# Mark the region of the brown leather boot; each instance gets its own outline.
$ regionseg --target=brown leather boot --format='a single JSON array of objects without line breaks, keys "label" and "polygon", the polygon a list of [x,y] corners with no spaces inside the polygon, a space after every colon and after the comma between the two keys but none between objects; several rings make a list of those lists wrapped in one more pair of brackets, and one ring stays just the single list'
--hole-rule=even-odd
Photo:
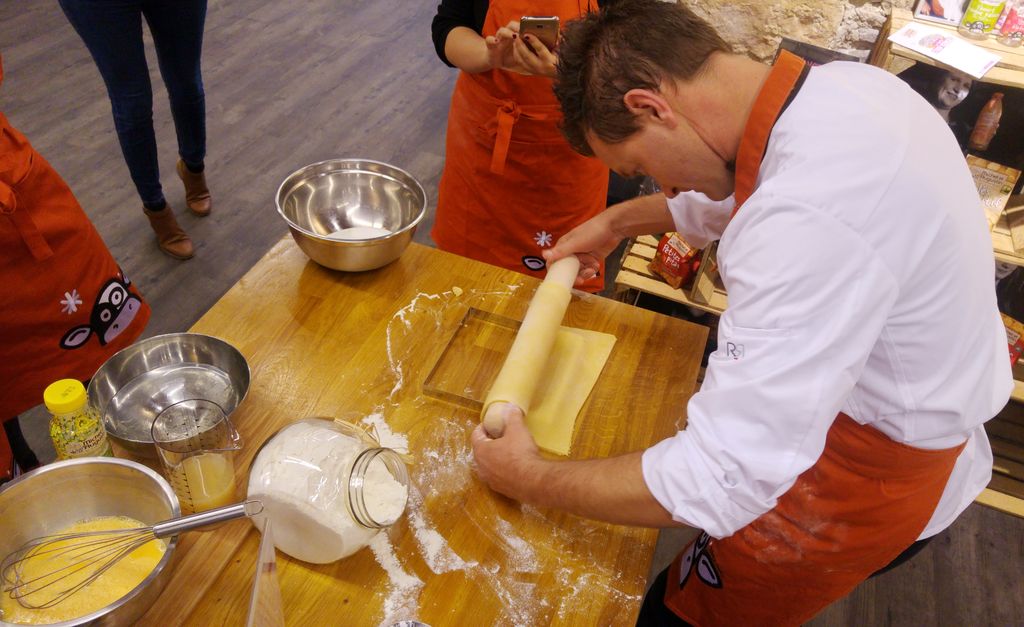
[{"label": "brown leather boot", "polygon": [[190,210],[197,216],[204,217],[210,214],[212,207],[212,199],[205,178],[204,172],[195,173],[189,170],[183,160],[179,159],[177,166],[177,172],[184,184],[186,193],[186,201]]},{"label": "brown leather boot", "polygon": [[191,258],[194,253],[193,243],[189,237],[181,228],[177,222],[173,212],[168,204],[162,210],[154,211],[144,208],[145,213],[150,222],[152,229],[156,233],[159,247],[163,252],[176,259],[183,260]]}]

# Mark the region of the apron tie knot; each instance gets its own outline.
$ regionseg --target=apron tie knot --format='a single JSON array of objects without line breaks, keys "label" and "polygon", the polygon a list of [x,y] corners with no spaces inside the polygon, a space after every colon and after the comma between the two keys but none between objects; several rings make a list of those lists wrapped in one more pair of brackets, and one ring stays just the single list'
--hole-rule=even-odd
[{"label": "apron tie knot", "polygon": [[522,112],[518,104],[510,100],[503,100],[499,105],[496,116],[497,129],[490,167],[490,172],[501,176],[504,172],[505,164],[511,140],[512,128],[518,120]]}]

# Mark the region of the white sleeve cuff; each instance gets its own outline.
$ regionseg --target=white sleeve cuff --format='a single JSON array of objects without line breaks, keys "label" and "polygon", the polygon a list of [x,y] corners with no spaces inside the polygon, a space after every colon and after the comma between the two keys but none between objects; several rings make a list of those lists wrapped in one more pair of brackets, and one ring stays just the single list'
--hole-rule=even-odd
[{"label": "white sleeve cuff", "polygon": [[672,515],[673,520],[703,530],[713,537],[720,539],[731,535],[754,520],[768,510],[754,512],[745,510],[734,502],[714,477],[690,434],[683,430],[675,436],[659,442],[645,451],[642,456],[642,469],[644,480],[655,499]]}]

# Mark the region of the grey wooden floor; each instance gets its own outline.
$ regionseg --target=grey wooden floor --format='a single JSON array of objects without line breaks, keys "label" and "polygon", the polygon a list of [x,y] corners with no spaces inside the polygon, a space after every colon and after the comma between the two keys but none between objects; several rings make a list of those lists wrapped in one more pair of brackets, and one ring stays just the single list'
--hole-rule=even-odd
[{"label": "grey wooden floor", "polygon": [[[155,120],[165,192],[197,246],[197,257],[185,263],[170,259],[156,249],[116,141],[104,88],[90,57],[53,0],[0,0],[0,47],[6,76],[0,91],[0,108],[66,179],[127,274],[138,284],[154,309],[147,335],[187,329],[286,232],[274,209],[274,192],[286,174],[303,165],[331,157],[354,156],[377,159],[404,167],[424,184],[433,207],[442,162],[445,117],[455,73],[435,59],[428,28],[436,3],[393,0],[210,1],[203,66],[207,93],[209,138],[208,175],[215,202],[214,215],[200,220],[183,210],[183,192],[173,172],[177,152],[165,93],[149,48],[155,94]],[[1024,521],[975,505],[953,527],[908,564],[863,585],[814,620],[812,625],[1024,625]],[[689,533],[664,533],[655,566],[663,566]],[[429,223],[416,234],[419,241],[428,242]],[[41,430],[33,430],[33,441],[46,441]]]}]

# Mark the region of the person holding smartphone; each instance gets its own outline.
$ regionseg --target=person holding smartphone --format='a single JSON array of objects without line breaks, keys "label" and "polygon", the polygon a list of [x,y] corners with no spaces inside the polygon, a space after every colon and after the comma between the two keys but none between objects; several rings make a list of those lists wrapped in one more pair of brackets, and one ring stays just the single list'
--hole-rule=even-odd
[{"label": "person holding smartphone", "polygon": [[[602,4],[569,0],[513,2],[506,0],[442,0],[431,27],[437,55],[447,64],[461,70],[454,89],[448,121],[445,166],[440,183],[436,220],[431,236],[441,249],[537,277],[543,276],[546,264],[542,253],[568,231],[605,209],[609,171],[599,160],[574,153],[559,131],[560,111],[551,88],[557,60],[557,47],[544,45],[542,37],[554,44],[557,24],[578,17]],[[603,288],[603,273],[590,279],[581,289],[598,292]],[[525,19],[527,28],[520,32],[520,21]]]}]

